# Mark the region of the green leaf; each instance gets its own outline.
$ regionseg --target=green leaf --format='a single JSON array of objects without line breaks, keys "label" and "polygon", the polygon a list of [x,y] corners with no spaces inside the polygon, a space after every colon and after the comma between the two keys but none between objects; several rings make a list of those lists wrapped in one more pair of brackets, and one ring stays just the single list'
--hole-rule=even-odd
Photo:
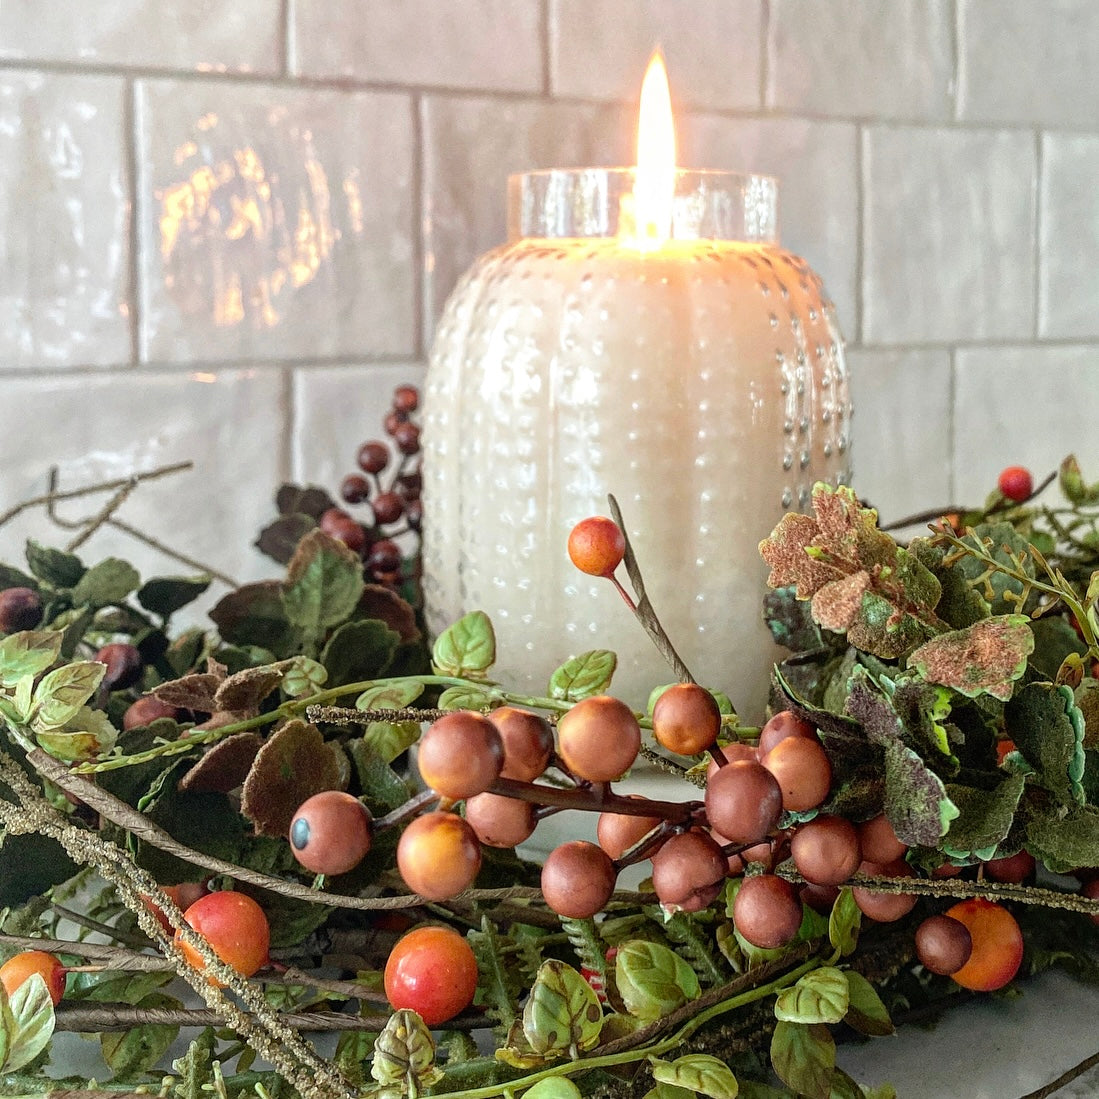
[{"label": "green leaf", "polygon": [[60,631],[42,630],[13,633],[0,640],[0,687],[12,687],[23,678],[36,676],[55,662],[60,654],[63,635]]},{"label": "green leaf", "polygon": [[174,577],[154,578],[146,582],[137,592],[137,600],[143,608],[166,619],[204,594],[211,582],[211,577],[206,574],[192,577]]},{"label": "green leaf", "polygon": [[739,1089],[736,1078],[729,1066],[716,1057],[702,1054],[688,1054],[670,1062],[656,1058],[650,1058],[653,1077],[658,1082],[688,1089],[696,1093],[716,1099],[736,1099]]},{"label": "green leaf", "polygon": [[488,670],[495,661],[495,635],[490,619],[483,611],[474,611],[467,614],[443,631],[436,640],[432,650],[432,662],[436,674],[478,680],[486,679]]},{"label": "green leaf", "polygon": [[417,1095],[421,1088],[430,1086],[442,1078],[442,1073],[435,1066],[435,1043],[428,1028],[421,1017],[412,1009],[400,1009],[393,1014],[375,1042],[371,1074],[378,1083],[401,1085],[408,1096]]},{"label": "green leaf", "polygon": [[543,1079],[523,1093],[523,1099],[581,1099],[582,1094],[576,1084],[566,1078],[558,1076]]},{"label": "green leaf", "polygon": [[418,722],[372,722],[363,731],[362,740],[375,754],[387,763],[391,763],[417,742],[420,736],[420,726]]},{"label": "green leaf", "polygon": [[610,650],[592,650],[573,657],[554,671],[549,682],[549,697],[574,702],[590,697],[604,694],[609,686],[617,666],[617,655]]},{"label": "green leaf", "polygon": [[39,745],[48,753],[58,759],[69,762],[90,760],[106,754],[114,747],[119,734],[104,712],[84,705],[62,728],[35,729],[35,737]]},{"label": "green leaf", "polygon": [[472,684],[448,687],[440,695],[437,703],[438,709],[449,710],[472,710],[481,711],[491,709],[494,699],[484,690]]},{"label": "green leaf", "polygon": [[85,573],[85,567],[80,558],[72,554],[41,545],[33,540],[28,540],[26,544],[26,557],[30,568],[35,577],[53,587],[65,589],[74,587]]},{"label": "green leaf", "polygon": [[380,816],[401,806],[410,796],[409,787],[371,746],[362,740],[351,740],[347,746],[363,793],[374,816]]},{"label": "green leaf", "polygon": [[390,664],[400,640],[399,634],[377,618],[345,622],[334,630],[323,650],[320,659],[328,671],[328,684],[333,687],[381,677]]},{"label": "green leaf", "polygon": [[700,995],[700,987],[697,975],[688,963],[663,944],[641,940],[633,940],[620,945],[615,960],[615,978],[618,991],[627,1010],[631,1015],[647,1021],[658,1019]]},{"label": "green leaf", "polygon": [[1085,760],[1083,747],[1085,728],[1084,715],[1076,705],[1073,690],[1068,687],[1035,682],[1027,685],[1004,708],[1004,721],[1007,735],[1015,741],[1016,748],[1035,771],[1040,782],[1064,804],[1084,803],[1082,782]]},{"label": "green leaf", "polygon": [[225,596],[209,611],[209,617],[217,627],[223,640],[231,645],[256,646],[269,650],[277,657],[288,657],[296,654],[300,646],[301,631],[290,625],[282,600],[282,588],[278,581],[271,580],[245,584]]},{"label": "green leaf", "polygon": [[777,995],[774,1009],[776,1018],[783,1021],[799,1023],[836,1023],[842,1020],[848,1009],[848,987],[846,975],[836,967],[821,967],[804,975],[792,987],[781,990]]},{"label": "green leaf", "polygon": [[1026,834],[1026,848],[1037,858],[1043,861],[1051,872],[1064,873],[1078,867],[1099,865],[1099,809],[1091,805],[1071,807],[1063,818],[1054,815],[1035,817],[1028,822]]},{"label": "green leaf", "polygon": [[871,983],[859,973],[849,969],[845,974],[848,986],[848,1007],[844,1019],[853,1028],[863,1034],[871,1036],[882,1036],[893,1033],[894,1028],[887,1009]]},{"label": "green leaf", "polygon": [[992,790],[947,783],[946,792],[960,814],[951,824],[941,847],[944,853],[954,858],[964,859],[975,855],[988,859],[994,850],[1007,836],[1014,820],[1014,815],[1025,786],[1023,775],[1009,775]]},{"label": "green leaf", "polygon": [[0,985],[0,1068],[4,1067],[15,1039],[15,1023],[8,996],[2,985]]},{"label": "green leaf", "polygon": [[36,833],[19,835],[7,834],[0,836],[0,906],[9,907],[21,906],[33,897],[43,894],[51,887],[65,881],[76,873],[79,867],[65,852],[57,841]]},{"label": "green leaf", "polygon": [[1084,479],[1078,461],[1074,455],[1069,455],[1062,461],[1059,471],[1059,484],[1062,491],[1068,500],[1076,506],[1087,506],[1099,503],[1099,482],[1088,486]]},{"label": "green leaf", "polygon": [[835,1062],[835,1043],[827,1027],[822,1024],[810,1025],[780,1021],[776,1024],[771,1043],[771,1060],[776,1073],[784,1083],[794,1091],[811,1099],[828,1099]]},{"label": "green leaf", "polygon": [[[103,1032],[100,1036],[101,1053],[117,1079],[131,1078],[151,1070],[166,1052],[179,1034],[180,1026],[171,1024],[142,1024],[127,1031],[115,1032]],[[140,1006],[149,1009],[179,1007],[179,1003],[175,998],[159,993],[152,993],[141,1001]]]},{"label": "green leaf", "polygon": [[410,679],[369,688],[361,693],[356,700],[355,708],[363,711],[379,709],[403,709],[408,707],[423,694],[424,684],[415,680]]},{"label": "green leaf", "polygon": [[261,552],[283,565],[288,565],[302,538],[317,527],[317,521],[308,515],[297,513],[280,516],[261,531],[254,544]]},{"label": "green leaf", "polygon": [[346,546],[318,529],[309,533],[300,542],[288,569],[287,578],[282,591],[282,603],[288,620],[310,637],[320,637],[330,628],[346,620],[354,611],[365,586],[360,558]]},{"label": "green leaf", "polygon": [[55,1021],[54,1007],[45,981],[41,974],[35,972],[19,986],[9,999],[9,1007],[12,1024],[11,1038],[6,1059],[0,1058],[0,1064],[5,1072],[13,1072],[34,1060],[47,1046],[54,1031]]},{"label": "green leaf", "polygon": [[589,984],[575,969],[556,959],[550,959],[540,966],[523,1014],[523,1034],[533,1050],[541,1055],[551,1051],[567,1051],[574,1060],[582,1051],[592,1049],[598,1041],[602,1020],[602,1011],[595,993]]},{"label": "green leaf", "polygon": [[122,602],[140,586],[140,577],[136,569],[127,562],[116,558],[106,558],[84,572],[72,591],[72,598],[75,605],[86,605],[99,607]]},{"label": "green leaf", "polygon": [[95,693],[107,670],[106,665],[92,661],[81,661],[62,666],[47,674],[39,683],[34,692],[35,715],[33,724],[36,730],[55,729],[63,726],[78,714],[90,697]]},{"label": "green leaf", "polygon": [[850,887],[843,887],[833,905],[829,916],[828,927],[829,940],[833,948],[839,951],[843,958],[855,952],[861,923],[861,912],[856,903]]},{"label": "green leaf", "polygon": [[926,681],[951,688],[971,699],[985,693],[1003,701],[1010,700],[1015,683],[1024,673],[1035,644],[1027,616],[1021,615],[1003,615],[980,621],[969,627],[940,635],[916,649],[909,658],[909,665]]}]

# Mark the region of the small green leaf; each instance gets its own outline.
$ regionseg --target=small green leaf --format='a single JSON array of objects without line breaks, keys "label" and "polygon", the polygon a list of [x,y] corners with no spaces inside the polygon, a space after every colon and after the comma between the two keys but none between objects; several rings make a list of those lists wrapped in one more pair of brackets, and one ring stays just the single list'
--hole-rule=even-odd
[{"label": "small green leaf", "polygon": [[1069,455],[1062,461],[1059,471],[1059,485],[1066,498],[1072,503],[1078,506],[1086,506],[1099,503],[1099,483],[1088,485],[1084,479],[1077,458],[1073,455]]},{"label": "small green leaf", "polygon": [[282,600],[282,588],[278,581],[270,580],[246,584],[222,597],[209,612],[209,617],[217,627],[223,640],[230,644],[241,646],[258,646],[269,650],[277,657],[289,657],[297,654],[301,641],[301,631],[290,625]]},{"label": "small green leaf", "polygon": [[0,985],[0,1070],[6,1065],[10,1050],[15,1040],[15,1022],[8,995],[2,985]]},{"label": "small green leaf", "polygon": [[639,940],[632,940],[621,945],[615,959],[615,978],[618,991],[627,1010],[633,1016],[648,1021],[660,1018],[700,995],[698,976],[687,962],[661,943]]},{"label": "small green leaf", "polygon": [[861,924],[861,912],[856,903],[850,887],[843,887],[833,905],[829,918],[828,936],[832,947],[840,952],[841,957],[847,957],[855,951]]},{"label": "small green leaf", "polygon": [[68,762],[82,761],[97,758],[107,753],[114,747],[119,734],[104,712],[84,706],[61,728],[35,729],[35,737],[39,745],[48,753],[58,759]]},{"label": "small green leaf", "polygon": [[549,694],[552,698],[574,702],[593,696],[604,694],[609,686],[617,665],[617,655],[610,650],[592,650],[573,657],[554,671],[549,682]]},{"label": "small green leaf", "polygon": [[81,661],[62,666],[47,674],[39,683],[34,693],[35,716],[34,723],[36,729],[61,728],[77,714],[97,689],[107,670],[106,665],[92,661]]},{"label": "small green leaf", "polygon": [[835,1042],[827,1027],[822,1024],[804,1024],[780,1021],[776,1024],[771,1043],[771,1060],[776,1073],[785,1084],[796,1092],[814,1099],[829,1099],[832,1075],[835,1065]]},{"label": "small green leaf", "polygon": [[887,1009],[874,988],[867,979],[854,970],[847,970],[845,974],[848,986],[848,1007],[844,1019],[853,1028],[861,1033],[871,1036],[883,1036],[893,1033],[894,1029]]},{"label": "small green leaf", "polygon": [[566,1078],[558,1076],[546,1078],[540,1081],[523,1093],[523,1099],[581,1099],[582,1094],[576,1084]]},{"label": "small green leaf", "polygon": [[582,1051],[592,1049],[598,1041],[602,1022],[602,1011],[595,993],[589,984],[575,969],[556,959],[550,959],[540,966],[523,1014],[523,1034],[535,1053],[544,1054],[550,1051],[566,1051],[574,1060]]},{"label": "small green leaf", "polygon": [[492,697],[485,691],[473,685],[451,686],[442,692],[438,700],[438,708],[445,710],[473,710],[480,711],[489,709],[492,705]]},{"label": "small green leaf", "polygon": [[137,600],[143,608],[166,619],[204,594],[211,582],[211,577],[206,575],[190,577],[174,577],[154,578],[146,582],[137,592]]},{"label": "small green leaf", "polygon": [[410,795],[409,787],[383,758],[364,741],[359,739],[350,741],[347,746],[358,780],[372,813],[377,817],[402,806]]},{"label": "small green leaf", "polygon": [[122,602],[140,586],[140,577],[136,569],[127,562],[117,558],[106,558],[87,570],[73,588],[72,597],[74,604],[99,607]]},{"label": "small green leaf", "polygon": [[72,588],[78,583],[86,570],[82,561],[75,555],[41,545],[33,540],[28,540],[26,544],[26,557],[30,568],[35,577],[55,588]]},{"label": "small green leaf", "polygon": [[802,976],[794,986],[781,990],[777,996],[774,1010],[777,1019],[797,1023],[836,1023],[842,1020],[848,1009],[848,986],[845,973],[833,967],[821,967]]},{"label": "small green leaf", "polygon": [[54,1007],[45,981],[41,974],[35,972],[19,986],[9,999],[9,1007],[12,1029],[6,1059],[0,1056],[0,1064],[5,1072],[13,1072],[34,1060],[47,1046],[54,1030],[55,1022]]},{"label": "small green leaf", "polygon": [[1091,805],[1070,807],[1063,817],[1056,814],[1035,817],[1028,822],[1026,834],[1026,848],[1054,873],[1065,873],[1077,867],[1099,865],[1099,809]]},{"label": "small green leaf", "polygon": [[409,1009],[400,1009],[391,1016],[384,1029],[375,1041],[371,1075],[381,1084],[400,1084],[408,1095],[418,1094],[420,1088],[427,1087],[442,1079],[442,1073],[434,1066],[435,1044],[427,1025],[417,1013]]},{"label": "small green leaf", "polygon": [[[129,1078],[148,1071],[154,1067],[178,1036],[181,1027],[171,1024],[142,1024],[127,1031],[105,1032],[100,1035],[100,1049],[105,1060],[117,1078]],[[179,1002],[175,998],[158,993],[153,993],[143,998],[139,1006],[148,1009],[180,1007]]]},{"label": "small green leaf", "polygon": [[393,683],[371,687],[361,693],[356,700],[355,708],[363,711],[379,709],[403,709],[409,706],[421,696],[424,690],[424,684],[411,678]]},{"label": "small green leaf", "polygon": [[716,1057],[702,1054],[688,1054],[670,1062],[656,1058],[650,1058],[653,1077],[658,1082],[689,1089],[694,1092],[715,1099],[736,1099],[739,1089],[736,1078],[729,1066]]},{"label": "small green leaf", "polygon": [[448,627],[436,640],[432,652],[432,663],[437,674],[479,680],[484,680],[495,659],[495,634],[490,620],[484,612],[472,611]]},{"label": "small green leaf", "polygon": [[1073,690],[1066,686],[1035,682],[1026,685],[1005,707],[1004,718],[1007,735],[1015,741],[1016,748],[1035,771],[1039,782],[1064,804],[1084,803],[1083,786],[1085,717],[1076,704]]},{"label": "small green leaf", "polygon": [[959,816],[953,821],[941,845],[942,852],[952,857],[965,859],[976,853],[994,849],[1008,834],[1014,820],[1014,816],[1025,786],[1023,775],[1008,775],[992,791],[956,784],[947,784],[946,792],[959,811]]},{"label": "small green leaf", "polygon": [[372,722],[367,726],[362,735],[363,742],[386,763],[391,763],[416,743],[420,735],[420,725],[416,722]]},{"label": "small green leaf", "polygon": [[330,628],[346,620],[355,609],[364,588],[361,559],[346,546],[318,529],[311,532],[302,539],[290,563],[282,593],[282,604],[289,622],[303,630],[307,636],[320,637]]},{"label": "small green leaf", "polygon": [[14,687],[23,677],[35,677],[55,662],[60,654],[63,635],[61,631],[43,630],[13,633],[0,640],[0,687]]},{"label": "small green leaf", "polygon": [[377,678],[384,673],[390,664],[400,640],[399,634],[378,619],[363,619],[344,623],[334,630],[319,658],[328,671],[328,682],[331,687]]},{"label": "small green leaf", "polygon": [[969,627],[940,635],[922,645],[911,654],[909,664],[926,681],[948,687],[970,698],[985,694],[1004,701],[1011,698],[1015,682],[1023,675],[1035,644],[1028,617],[1021,615],[1002,615],[982,620]]}]

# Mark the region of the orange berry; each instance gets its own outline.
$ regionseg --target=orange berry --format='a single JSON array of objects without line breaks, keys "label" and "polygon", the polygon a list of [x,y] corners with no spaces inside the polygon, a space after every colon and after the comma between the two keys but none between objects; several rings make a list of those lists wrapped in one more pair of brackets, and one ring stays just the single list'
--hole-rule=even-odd
[{"label": "orange berry", "polygon": [[[189,928],[202,936],[221,960],[245,977],[251,976],[267,962],[270,939],[269,923],[263,910],[251,897],[238,892],[226,890],[207,894],[193,903],[183,914]],[[175,942],[189,962],[200,970],[206,965],[198,951],[182,940],[180,928],[175,933]]]},{"label": "orange berry", "polygon": [[625,539],[620,529],[612,519],[601,516],[594,516],[583,520],[574,527],[568,538],[568,554],[574,565],[582,572],[595,576],[610,577],[622,561],[625,551]]},{"label": "orange berry", "polygon": [[695,755],[711,747],[716,741],[721,725],[721,712],[712,694],[704,688],[692,683],[680,683],[667,688],[658,698],[653,709],[652,724],[654,738],[665,748],[680,755]]},{"label": "orange berry", "polygon": [[967,963],[950,976],[963,987],[977,991],[991,991],[1001,988],[1014,978],[1022,962],[1024,947],[1022,933],[1016,920],[1003,906],[979,897],[963,900],[949,909],[944,914],[962,923],[969,930],[972,941],[972,952]]},{"label": "orange berry", "polygon": [[52,1001],[55,1006],[59,1003],[64,993],[66,972],[65,968],[56,956],[44,951],[33,950],[23,952],[12,957],[0,967],[0,983],[9,997],[28,979],[35,973],[40,974],[44,980]]}]

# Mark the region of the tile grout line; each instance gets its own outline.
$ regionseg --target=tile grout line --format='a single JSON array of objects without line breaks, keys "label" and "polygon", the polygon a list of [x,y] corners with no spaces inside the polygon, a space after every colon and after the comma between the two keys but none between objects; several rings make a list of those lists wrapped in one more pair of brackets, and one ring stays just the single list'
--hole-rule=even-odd
[{"label": "tile grout line", "polygon": [[1042,273],[1044,220],[1042,214],[1042,205],[1041,196],[1045,185],[1046,157],[1045,143],[1041,130],[1036,128],[1034,136],[1035,142],[1035,185],[1033,197],[1034,236],[1032,252],[1034,267],[1033,321],[1032,339],[1038,342],[1041,338],[1043,308],[1043,290]]},{"label": "tile grout line", "polygon": [[551,28],[551,5],[554,0],[541,0],[540,15],[540,58],[542,65],[542,94],[547,99],[553,100],[552,76],[554,57],[554,43]]},{"label": "tile grout line", "polygon": [[425,129],[423,115],[425,108],[423,97],[416,94],[412,99],[410,112],[412,132],[410,178],[411,262],[416,273],[413,283],[412,322],[413,326],[412,343],[415,358],[423,362],[427,343],[427,282],[429,275],[427,268],[427,244],[425,238],[425,227],[429,218],[424,206],[428,190],[425,177],[427,159],[424,144]]},{"label": "tile grout line", "polygon": [[761,0],[760,40],[759,101],[761,109],[767,109],[767,91],[770,74],[770,44],[772,24],[771,0]]},{"label": "tile grout line", "polygon": [[129,306],[130,366],[141,364],[142,347],[141,330],[144,318],[142,296],[143,282],[140,275],[140,217],[143,204],[140,200],[139,183],[140,179],[138,149],[138,117],[136,81],[128,80],[125,85],[123,97],[123,159],[126,184],[129,191],[127,266]]},{"label": "tile grout line", "polygon": [[279,46],[281,55],[279,59],[282,77],[291,78],[293,74],[292,70],[297,66],[297,59],[292,48],[293,43],[292,30],[294,21],[293,0],[280,0],[277,18],[278,26]]},{"label": "tile grout line", "polygon": [[856,154],[857,162],[855,174],[856,235],[855,258],[855,319],[854,342],[861,346],[865,329],[865,315],[866,295],[864,283],[865,275],[865,257],[867,249],[868,228],[866,212],[866,197],[868,186],[869,157],[868,153],[869,135],[866,127],[860,124],[856,129]]}]

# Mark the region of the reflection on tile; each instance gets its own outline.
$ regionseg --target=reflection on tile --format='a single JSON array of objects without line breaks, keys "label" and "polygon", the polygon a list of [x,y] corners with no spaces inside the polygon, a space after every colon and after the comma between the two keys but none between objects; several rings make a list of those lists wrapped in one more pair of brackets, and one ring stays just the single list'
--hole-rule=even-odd
[{"label": "reflection on tile", "polygon": [[852,350],[847,353],[854,412],[853,429],[854,486],[861,498],[881,509],[883,522],[896,520],[928,508],[950,503],[950,456],[953,441],[950,434],[952,393],[950,357],[948,351],[874,351]]},{"label": "reflection on tile", "polygon": [[123,81],[109,78],[6,72],[0,76],[0,368],[125,363],[130,360],[128,249],[128,190],[123,161]]},{"label": "reflection on tile", "polygon": [[864,239],[864,322],[861,336],[868,342],[939,341],[1029,337],[1035,329],[1035,193],[1038,180],[1034,135],[1021,131],[971,131],[875,126],[866,131]]},{"label": "reflection on tile", "polygon": [[193,0],[115,0],[83,6],[39,0],[5,0],[0,6],[0,58],[25,58],[67,62],[111,64],[211,71],[275,71],[280,54],[278,39],[281,0],[235,0],[231,3],[197,3]]},{"label": "reflection on tile", "polygon": [[[5,400],[0,403],[0,437],[5,440],[4,478],[0,479],[0,510],[45,491],[49,465],[58,465],[62,487],[79,487],[184,460],[193,460],[196,468],[139,486],[118,512],[121,519],[241,581],[276,572],[251,546],[254,534],[272,518],[283,424],[281,372],[270,368],[212,373],[129,371],[124,375],[46,376],[4,381]],[[197,571],[142,546],[126,535],[103,528],[79,552],[88,563],[113,554],[134,562],[143,575],[189,575]],[[16,563],[23,558],[23,540],[30,535],[57,546],[66,538],[37,511],[0,530],[0,559]],[[62,512],[67,519],[87,516],[105,501],[103,496],[68,503]],[[64,430],[49,431],[48,448],[43,443],[43,424],[64,425]]]},{"label": "reflection on tile", "polygon": [[649,55],[658,44],[666,55],[674,103],[711,108],[751,108],[760,106],[760,44],[762,0],[690,0],[690,5],[670,4],[663,0],[550,0],[551,90],[557,95],[636,102]]},{"label": "reflection on tile", "polygon": [[1064,456],[1075,452],[1088,482],[1099,481],[1099,344],[1055,347],[1028,346],[966,349],[957,353],[957,400],[954,422],[957,493],[962,501],[985,499],[1003,466],[1018,464],[1029,466],[1037,480],[1056,469]]},{"label": "reflection on tile", "polygon": [[1040,254],[1039,269],[1039,332],[1044,338],[1099,337],[1099,265],[1089,258],[1099,254],[1099,191],[1093,183],[1099,176],[1099,135],[1045,134],[1042,148],[1042,184],[1039,198]]},{"label": "reflection on tile", "polygon": [[538,168],[634,163],[634,112],[615,107],[487,100],[470,97],[454,98],[426,97],[424,104],[424,182],[425,321],[430,329],[459,276],[479,253],[504,242],[506,235],[506,183],[508,174]]},{"label": "reflection on tile", "polygon": [[440,3],[436,0],[297,0],[292,27],[292,55],[295,71],[310,76],[349,76],[368,81],[475,89],[500,89],[514,91],[540,91],[543,85],[541,51],[540,4],[535,0],[462,0],[462,4]]},{"label": "reflection on tile", "polygon": [[293,372],[293,404],[291,478],[298,483],[319,484],[335,496],[344,476],[358,471],[356,459],[360,444],[373,439],[388,441],[382,422],[390,408],[394,387],[407,384],[422,387],[424,365],[410,362],[384,365],[302,368]]},{"label": "reflection on tile", "polygon": [[786,110],[805,110],[813,114],[912,119],[948,119],[952,107],[953,65],[953,5],[944,0],[831,0],[825,5],[816,0],[774,0],[769,24],[767,105]]},{"label": "reflection on tile", "polygon": [[856,126],[847,123],[729,118],[706,115],[689,115],[680,124],[681,163],[689,167],[722,169],[773,175],[779,180],[779,229],[783,246],[805,257],[824,280],[826,288],[836,304],[841,327],[849,340],[856,334],[856,268],[858,217]]},{"label": "reflection on tile", "polygon": [[143,296],[141,350],[146,361],[404,353],[411,350],[414,304],[411,192],[412,130],[409,101],[405,96],[157,81],[139,85],[137,112],[142,169],[139,176],[139,238]]}]

